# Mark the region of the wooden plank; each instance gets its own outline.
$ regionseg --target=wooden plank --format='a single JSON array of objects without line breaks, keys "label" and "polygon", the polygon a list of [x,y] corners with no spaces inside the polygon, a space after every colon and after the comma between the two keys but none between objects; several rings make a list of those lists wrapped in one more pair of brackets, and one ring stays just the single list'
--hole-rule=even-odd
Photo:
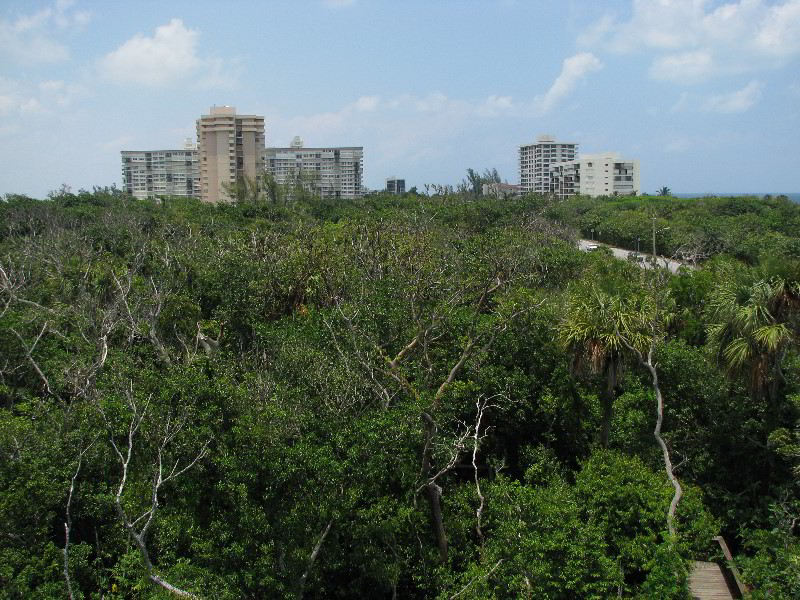
[{"label": "wooden plank", "polygon": [[729,548],[726,542],[722,536],[715,536],[714,539],[719,545],[727,562],[728,569],[734,580],[740,595],[743,596],[748,592],[747,586],[742,582],[741,576],[733,560],[733,558]]},{"label": "wooden plank", "polygon": [[689,579],[689,585],[693,600],[734,600],[734,596],[729,587],[722,567],[716,563],[696,561],[693,566]]}]

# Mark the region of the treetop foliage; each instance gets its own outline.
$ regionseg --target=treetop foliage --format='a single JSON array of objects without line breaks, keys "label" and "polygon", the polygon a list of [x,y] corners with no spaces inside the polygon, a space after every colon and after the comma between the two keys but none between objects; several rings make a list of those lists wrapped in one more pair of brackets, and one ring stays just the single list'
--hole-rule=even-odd
[{"label": "treetop foliage", "polygon": [[[0,579],[1,598],[243,598],[528,598],[687,597],[691,561],[721,559],[712,537],[724,534],[755,597],[793,597],[798,581],[800,366],[798,359],[798,209],[778,199],[574,199],[562,203],[534,196],[499,200],[472,193],[372,195],[355,201],[318,198],[304,188],[280,189],[266,181],[244,183],[232,204],[207,205],[191,199],[134,200],[114,189],[57,192],[46,202],[8,194],[0,204]],[[660,253],[693,247],[699,268],[672,274],[576,248],[588,226],[619,243],[650,236],[655,218]],[[667,515],[675,494],[653,433],[657,421],[683,495],[672,518]]]}]

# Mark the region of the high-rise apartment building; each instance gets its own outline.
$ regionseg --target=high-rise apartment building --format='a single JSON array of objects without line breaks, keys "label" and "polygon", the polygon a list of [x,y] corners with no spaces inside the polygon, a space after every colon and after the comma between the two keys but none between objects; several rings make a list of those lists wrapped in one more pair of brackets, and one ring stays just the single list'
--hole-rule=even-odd
[{"label": "high-rise apartment building", "polygon": [[553,136],[547,135],[539,135],[535,143],[519,147],[519,183],[524,193],[532,193],[547,194],[552,192],[550,178],[550,173],[552,165],[563,162],[575,160],[578,155],[578,143],[557,142]]},{"label": "high-rise apartment building", "polygon": [[200,176],[201,199],[206,202],[228,201],[226,187],[236,183],[238,179],[244,176],[255,178],[263,171],[264,165],[265,137],[264,117],[253,115],[238,115],[234,106],[215,106],[210,108],[210,114],[201,116],[196,122]]},{"label": "high-rise apartment building", "polygon": [[397,195],[405,193],[405,179],[399,179],[394,177],[386,178],[385,191],[391,194],[397,194]]},{"label": "high-rise apartment building", "polygon": [[640,172],[639,159],[622,159],[618,153],[607,152],[602,154],[584,155],[580,159],[558,164],[552,166],[550,186],[554,194],[562,199],[577,194],[590,196],[635,195],[640,191]]},{"label": "high-rise apartment building", "polygon": [[200,197],[200,176],[197,158],[198,153],[191,139],[187,139],[183,149],[135,151],[121,151],[122,161],[122,190],[138,199],[151,198],[162,195],[171,196]]},{"label": "high-rise apartment building", "polygon": [[347,147],[305,148],[301,138],[296,135],[289,148],[266,148],[266,171],[279,183],[284,184],[298,181],[314,190],[323,197],[344,198],[357,198],[363,195],[362,185],[363,177],[363,147]]}]

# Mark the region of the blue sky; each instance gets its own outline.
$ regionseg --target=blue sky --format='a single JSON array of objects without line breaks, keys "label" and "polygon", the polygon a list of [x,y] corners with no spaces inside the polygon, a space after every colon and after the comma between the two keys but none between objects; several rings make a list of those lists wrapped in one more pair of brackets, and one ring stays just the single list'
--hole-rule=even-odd
[{"label": "blue sky", "polygon": [[800,0],[717,2],[709,0],[541,1],[485,0],[314,0],[245,2],[155,1],[120,2],[1,0],[0,17],[0,193],[25,193],[38,198],[66,183],[75,189],[121,182],[120,150],[180,147],[185,137],[194,136],[194,120],[214,104],[234,104],[239,112],[261,114],[267,118],[267,145],[284,146],[297,134],[309,145],[364,145],[366,186],[379,189],[387,176],[406,177],[407,185],[458,184],[467,169],[497,168],[504,180],[517,182],[517,147],[544,132],[579,144],[582,154],[611,150],[641,161],[643,192],[666,185],[676,192],[800,192]]}]

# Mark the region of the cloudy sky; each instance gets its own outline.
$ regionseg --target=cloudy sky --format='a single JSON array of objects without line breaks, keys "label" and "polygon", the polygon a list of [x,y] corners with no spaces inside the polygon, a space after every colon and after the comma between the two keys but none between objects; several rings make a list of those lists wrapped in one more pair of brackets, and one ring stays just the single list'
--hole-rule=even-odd
[{"label": "cloudy sky", "polygon": [[181,147],[184,138],[195,134],[194,120],[215,103],[266,116],[268,146],[284,146],[297,134],[309,145],[364,145],[366,185],[379,189],[388,175],[405,176],[408,186],[459,182],[467,168],[497,168],[504,180],[517,182],[517,147],[544,132],[579,144],[582,154],[610,150],[641,161],[643,191],[653,191],[666,184],[675,192],[800,192],[800,0],[621,0],[617,1],[409,0],[328,0],[205,2],[190,0],[120,2],[0,0],[0,193],[23,193],[40,198],[65,182],[74,189],[121,183],[120,151]]}]

